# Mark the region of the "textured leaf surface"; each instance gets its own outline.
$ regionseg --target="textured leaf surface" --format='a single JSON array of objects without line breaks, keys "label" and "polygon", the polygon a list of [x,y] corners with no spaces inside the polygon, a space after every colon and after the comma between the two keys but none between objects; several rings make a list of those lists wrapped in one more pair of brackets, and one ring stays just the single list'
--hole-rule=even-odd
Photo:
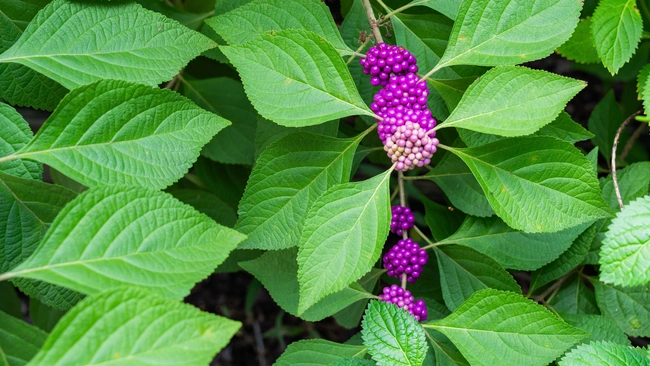
[{"label": "textured leaf surface", "polygon": [[[290,135],[272,144],[261,154],[256,163],[239,206],[239,220],[235,228],[248,235],[248,239],[239,248],[277,250],[300,245],[300,239],[308,212],[317,199],[328,189],[349,179],[351,166],[354,154],[362,136],[349,139],[340,139],[299,132]],[[291,174],[291,179],[287,179],[287,174]]]},{"label": "textured leaf surface", "polygon": [[597,52],[604,65],[612,74],[616,74],[621,67],[632,57],[641,39],[641,35],[643,26],[641,16],[636,6],[636,0],[601,0],[593,15],[591,30]]},{"label": "textured leaf surface", "polygon": [[577,0],[534,0],[523,2],[515,0],[480,0],[462,2],[449,41],[449,45],[439,64],[452,65],[465,64],[491,66],[517,64],[546,57],[570,37],[578,23],[582,2]]},{"label": "textured leaf surface", "polygon": [[357,280],[370,270],[379,257],[389,230],[390,218],[389,181],[391,170],[365,181],[343,184],[332,187],[316,200],[306,219],[297,260],[299,265],[298,278],[300,285],[300,300],[298,312],[301,313],[326,295],[342,290],[349,284]]},{"label": "textured leaf surface", "polygon": [[351,50],[345,44],[335,24],[329,9],[321,0],[295,0],[291,1],[277,0],[255,0],[228,13],[208,19],[205,23],[210,26],[230,44],[240,44],[250,41],[262,33],[270,31],[279,31],[285,29],[303,29],[311,31],[322,37],[330,43],[342,54],[351,54]]},{"label": "textured leaf surface", "polygon": [[286,30],[264,35],[245,44],[220,48],[238,70],[249,98],[254,106],[262,116],[281,125],[292,127],[298,127],[318,124],[331,120],[352,115],[373,115],[361,98],[345,64],[336,50],[329,43],[313,32],[302,30]]},{"label": "textured leaf surface", "polygon": [[0,364],[11,366],[18,366],[26,364],[29,360],[33,358],[44,343],[47,333],[34,326],[27,323],[21,319],[14,317],[0,310]]},{"label": "textured leaf surface", "polygon": [[0,63],[18,63],[29,67],[51,78],[67,88],[73,88],[102,79],[118,79],[154,85],[171,78],[192,59],[215,45],[210,39],[185,27],[161,14],[153,12],[133,3],[95,3],[85,4],[63,0],[55,0],[37,14],[18,41],[8,50],[0,56]]},{"label": "textured leaf surface", "polygon": [[[621,170],[617,169],[617,180],[622,200],[625,206],[631,202],[648,194],[650,186],[650,162],[645,161],[631,164]],[[615,192],[611,174],[605,178],[601,178],[601,183],[602,193],[605,200],[614,210],[619,210],[620,208]]]},{"label": "textured leaf surface", "polygon": [[582,342],[589,343],[595,341],[607,341],[625,345],[630,345],[630,340],[618,327],[614,321],[601,315],[589,314],[561,314],[562,319],[568,323],[576,327],[584,330],[590,333],[589,339]]},{"label": "textured leaf surface", "polygon": [[18,152],[17,156],[38,160],[52,166],[66,175],[88,186],[103,184],[120,184],[139,185],[154,188],[164,188],[183,176],[198,156],[200,148],[230,122],[200,108],[172,91],[121,81],[106,80],[76,89],[67,96],[42,127],[32,141]]},{"label": "textured leaf surface", "polygon": [[373,359],[381,365],[410,366],[418,366],[423,364],[428,347],[424,331],[412,315],[393,304],[386,303],[382,301],[371,301],[362,322],[362,335],[364,343]]},{"label": "textured leaf surface", "polygon": [[272,143],[282,138],[295,132],[306,132],[333,137],[337,136],[339,128],[339,120],[330,121],[319,125],[296,128],[282,126],[268,120],[258,115],[257,121],[257,125],[255,133],[255,158],[259,157],[262,152]]},{"label": "textured leaf surface", "polygon": [[427,338],[435,356],[436,365],[445,366],[455,366],[460,365],[465,366],[469,366],[469,364],[456,347],[445,335],[435,330],[428,328],[424,328]]},{"label": "textured leaf surface", "polygon": [[241,323],[203,312],[189,305],[161,298],[141,289],[123,287],[98,294],[85,299],[63,317],[50,334],[41,350],[29,365],[97,365],[111,363],[117,364],[200,365],[208,364],[219,350],[227,344],[230,339],[240,327]]},{"label": "textured leaf surface", "polygon": [[212,272],[245,236],[235,231],[223,227],[167,194],[139,187],[124,188],[119,187],[99,187],[88,190],[66,206],[59,214],[34,254],[12,271],[13,275],[51,282],[83,293],[90,294],[125,285],[144,287],[169,298],[181,299],[188,294],[192,286]]},{"label": "textured leaf surface", "polygon": [[441,332],[451,339],[468,361],[473,365],[545,365],[552,361],[570,347],[589,334],[563,322],[545,308],[517,294],[491,289],[485,289],[477,292],[450,315],[444,319],[425,324],[424,327],[431,328]]},{"label": "textured leaf surface", "polygon": [[531,134],[555,119],[564,108],[567,102],[587,85],[583,82],[543,71],[514,66],[505,66],[491,69],[469,86],[459,103],[444,123],[439,127],[454,127],[503,136],[519,136]]},{"label": "textured leaf surface", "polygon": [[592,280],[594,287],[598,306],[603,315],[612,319],[616,322],[620,329],[630,336],[650,336],[650,290],[647,286],[625,287],[618,287]]},{"label": "textured leaf surface", "polygon": [[354,345],[341,344],[321,339],[315,339],[311,340],[303,340],[291,343],[280,357],[274,364],[276,366],[312,366],[329,365],[340,360],[352,357],[363,357],[367,352],[365,347]]},{"label": "textured leaf surface", "polygon": [[560,360],[559,366],[588,366],[597,365],[620,366],[650,366],[650,359],[643,357],[642,350],[609,342],[593,342],[587,345],[583,345],[579,346],[574,350],[569,353]]},{"label": "textured leaf surface", "polygon": [[568,143],[549,137],[525,137],[504,140],[473,148],[461,149],[452,149],[471,169],[484,191],[493,209],[510,227],[528,232],[553,232],[611,216],[611,210],[603,200],[598,183],[588,160],[574,147]]},{"label": "textured leaf surface", "polygon": [[643,285],[650,281],[650,196],[645,196],[627,205],[612,221],[606,234],[606,238],[603,242],[600,255],[600,279],[604,282],[625,286]]},{"label": "textured leaf surface", "polygon": [[600,62],[591,33],[591,29],[592,23],[591,18],[586,18],[580,20],[574,32],[569,40],[560,46],[557,50],[558,53],[568,59],[574,61],[587,64]]},{"label": "textured leaf surface", "polygon": [[[18,112],[7,104],[0,102],[0,157],[13,154],[29,143],[33,134],[28,124]],[[43,169],[41,164],[31,161],[18,159],[0,163],[0,171],[22,178],[37,180],[42,180],[42,175]]]}]

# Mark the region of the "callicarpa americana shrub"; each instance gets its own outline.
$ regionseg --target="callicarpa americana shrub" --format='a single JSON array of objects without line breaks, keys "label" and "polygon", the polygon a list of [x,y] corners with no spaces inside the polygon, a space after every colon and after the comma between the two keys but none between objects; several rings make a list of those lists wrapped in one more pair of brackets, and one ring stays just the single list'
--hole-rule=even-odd
[{"label": "callicarpa americana shrub", "polygon": [[4,0],[0,2],[0,365],[404,365],[650,365],[650,138],[648,131],[650,100],[650,5],[639,0]]}]

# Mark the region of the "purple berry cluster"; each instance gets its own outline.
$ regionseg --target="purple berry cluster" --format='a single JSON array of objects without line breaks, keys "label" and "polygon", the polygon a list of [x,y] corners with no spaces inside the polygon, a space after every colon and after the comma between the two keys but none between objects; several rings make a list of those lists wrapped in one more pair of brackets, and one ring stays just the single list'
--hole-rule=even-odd
[{"label": "purple berry cluster", "polygon": [[392,206],[391,209],[392,215],[390,227],[390,231],[398,235],[402,235],[403,231],[411,229],[414,226],[415,218],[410,208],[397,205],[398,206]]},{"label": "purple berry cluster", "polygon": [[383,263],[388,275],[398,278],[401,278],[403,274],[407,274],[407,282],[414,283],[420,276],[422,270],[428,259],[428,254],[426,250],[420,249],[419,244],[408,238],[404,240],[401,240],[386,253],[383,258]]},{"label": "purple berry cluster", "polygon": [[424,321],[427,317],[427,312],[425,303],[422,299],[416,301],[409,291],[402,288],[395,284],[390,286],[384,287],[381,295],[379,295],[382,301],[394,304],[408,312],[418,321]]},{"label": "purple berry cluster", "polygon": [[379,44],[370,48],[367,53],[365,58],[360,59],[360,63],[363,67],[363,72],[367,75],[371,75],[370,83],[374,86],[381,85],[383,86],[388,84],[388,79],[391,74],[400,75],[405,75],[409,73],[415,74],[418,70],[416,58],[407,50],[402,47],[394,46],[383,43]]},{"label": "purple berry cluster", "polygon": [[384,149],[393,163],[397,163],[395,169],[401,171],[410,170],[417,166],[420,167],[429,164],[433,154],[437,151],[438,139],[434,137],[430,137],[426,135],[426,130],[416,123],[407,122],[405,125],[398,127],[395,133],[385,142]]}]

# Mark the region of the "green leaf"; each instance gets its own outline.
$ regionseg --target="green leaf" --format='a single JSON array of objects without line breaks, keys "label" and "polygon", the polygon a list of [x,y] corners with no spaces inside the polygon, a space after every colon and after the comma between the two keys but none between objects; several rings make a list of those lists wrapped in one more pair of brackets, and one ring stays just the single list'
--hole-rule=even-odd
[{"label": "green leaf", "polygon": [[298,278],[300,285],[300,300],[298,310],[300,314],[327,295],[341,290],[367,273],[378,259],[389,231],[390,216],[389,181],[392,168],[384,173],[365,181],[338,185],[331,188],[318,198],[310,210],[306,219],[297,260],[299,265]]},{"label": "green leaf", "polygon": [[362,322],[362,335],[364,343],[373,359],[381,365],[408,366],[418,366],[423,364],[428,348],[424,331],[413,316],[406,311],[393,304],[380,301],[371,301]]},{"label": "green leaf", "polygon": [[260,116],[258,116],[254,142],[255,146],[255,158],[258,158],[263,151],[272,143],[294,132],[302,131],[332,137],[336,137],[339,129],[339,120],[330,121],[319,125],[302,127],[300,128],[292,128],[279,125]]},{"label": "green leaf", "polygon": [[453,245],[449,246],[434,247],[440,272],[443,297],[448,308],[453,311],[457,308],[475,292],[487,288],[493,288],[517,293],[521,293],[521,289],[512,276],[498,263],[492,259],[468,247]]},{"label": "green leaf", "polygon": [[109,363],[126,364],[204,365],[209,363],[220,349],[224,347],[240,327],[241,323],[200,311],[192,306],[175,301],[161,298],[141,289],[123,287],[98,294],[87,298],[66,314],[56,326],[47,339],[42,349],[30,363],[30,365],[97,365]]},{"label": "green leaf", "polygon": [[601,315],[587,314],[561,314],[562,319],[571,325],[589,332],[590,336],[588,340],[584,341],[586,343],[590,343],[594,341],[608,341],[624,345],[630,345],[630,340],[618,327],[612,320]]},{"label": "green leaf", "polygon": [[245,236],[215,223],[204,215],[181,203],[167,194],[139,187],[128,188],[110,186],[93,188],[83,193],[65,207],[57,217],[33,255],[5,275],[37,279],[64,286],[83,293],[90,294],[125,285],[131,285],[148,288],[165,297],[179,299],[187,295],[194,284],[209,275],[227,256]]},{"label": "green leaf", "polygon": [[215,0],[215,14],[221,14],[226,13],[246,4],[253,0]]},{"label": "green leaf", "polygon": [[254,140],[257,121],[257,114],[248,100],[241,83],[230,78],[223,77],[198,80],[182,80],[184,84],[184,94],[191,99],[199,106],[220,116],[232,122],[232,125],[227,127],[210,141],[202,150],[202,154],[217,162],[232,164],[241,164],[252,165],[254,160]]},{"label": "green leaf", "polygon": [[425,219],[427,226],[431,229],[433,237],[438,241],[444,240],[458,230],[466,216],[460,210],[456,210],[450,207],[445,207],[430,200],[423,196],[421,197],[421,201],[425,208]]},{"label": "green leaf", "polygon": [[646,286],[629,287],[625,288],[615,286],[592,280],[595,291],[598,306],[603,315],[615,321],[620,329],[628,335],[637,337],[640,336],[645,337],[650,336],[650,289]]},{"label": "green leaf", "polygon": [[[363,299],[352,304],[334,314],[334,318],[338,324],[348,329],[353,329],[359,326],[363,315],[370,299]],[[373,293],[381,276],[384,272],[384,269],[377,268],[373,268],[370,272],[365,275],[357,282],[363,289],[369,293]],[[431,317],[433,311],[428,313]],[[447,310],[443,305],[439,305],[446,310]]]},{"label": "green leaf", "polygon": [[367,351],[365,347],[353,345],[341,344],[321,339],[314,339],[310,340],[303,340],[291,343],[280,357],[274,364],[274,366],[310,366],[329,365],[340,360],[353,357],[363,357]]},{"label": "green leaf", "polygon": [[246,183],[251,171],[249,167],[237,165],[233,165],[219,164],[211,160],[204,157],[199,157],[193,168],[197,176],[203,185],[208,190],[232,207],[236,209],[245,189]]},{"label": "green leaf", "polygon": [[571,314],[599,314],[599,310],[597,305],[594,292],[590,290],[579,275],[572,275],[560,289],[550,302],[550,304],[556,311]]},{"label": "green leaf", "polygon": [[543,71],[514,66],[494,67],[470,85],[457,106],[440,128],[449,127],[454,127],[503,136],[521,136],[533,133],[554,120],[564,108],[567,102],[587,85],[583,82]]},{"label": "green leaf", "polygon": [[566,324],[545,308],[517,294],[491,289],[485,289],[475,293],[464,303],[450,315],[444,319],[424,324],[424,328],[432,328],[446,335],[455,344],[466,359],[473,365],[545,365],[552,361],[577,342],[586,337],[588,333]]},{"label": "green leaf", "polygon": [[295,0],[291,1],[277,0],[256,0],[227,13],[206,20],[206,24],[211,27],[231,45],[245,43],[268,31],[280,31],[286,29],[303,29],[311,31],[322,37],[332,45],[341,54],[352,54],[352,52],[344,42],[339,33],[328,7],[321,0]]},{"label": "green leaf", "polygon": [[[252,274],[262,283],[276,303],[284,310],[294,316],[298,316],[299,286],[297,275],[298,269],[296,258],[298,251],[296,247],[284,250],[276,251],[269,251],[254,260],[239,263],[242,268]],[[308,321],[319,321],[337,312],[360,300],[374,297],[357,283],[352,283],[341,291],[328,295],[305,311],[300,317]],[[378,273],[371,277],[377,279]]]},{"label": "green leaf", "polygon": [[646,115],[650,113],[650,102],[650,88],[648,84],[650,84],[649,79],[650,81],[650,78],[645,77],[647,78],[646,79],[644,83],[644,87],[642,93],[642,97],[644,110]]},{"label": "green leaf", "polygon": [[[239,219],[236,228],[248,236],[248,240],[242,244],[239,248],[275,250],[289,248],[300,244],[300,239],[308,212],[316,200],[328,189],[335,185],[348,181],[354,153],[364,134],[350,139],[339,139],[300,132],[297,132],[281,139],[267,147],[257,160],[239,206]],[[293,178],[288,180],[286,173],[290,171]]]},{"label": "green leaf", "polygon": [[610,342],[594,342],[587,345],[582,345],[569,353],[560,360],[558,366],[587,366],[598,365],[621,366],[650,366],[650,359],[644,357],[641,350],[630,347],[617,344]]},{"label": "green leaf", "polygon": [[115,184],[139,185],[158,189],[166,187],[184,175],[198,156],[200,148],[229,122],[196,106],[188,100],[171,91],[122,81],[106,80],[76,89],[66,96],[29,144],[19,151],[15,156],[33,159],[49,165],[87,186]]},{"label": "green leaf", "polygon": [[425,6],[437,11],[451,19],[454,20],[456,19],[462,0],[414,0],[409,3],[412,4],[417,4],[423,6]]},{"label": "green leaf", "polygon": [[648,77],[650,76],[650,63],[644,66],[640,71],[637,77],[637,87],[638,99],[642,100],[644,99],[644,110],[650,110],[647,106],[647,98],[644,98]]},{"label": "green leaf", "polygon": [[22,318],[23,314],[21,309],[22,305],[22,302],[19,298],[16,290],[10,282],[5,281],[0,283],[0,297],[2,300],[0,303],[0,311],[8,314],[17,318]]},{"label": "green leaf", "polygon": [[[608,165],[610,165],[612,148],[614,137],[618,128],[625,119],[621,110],[615,99],[613,91],[609,91],[605,96],[596,106],[591,113],[588,123],[589,131],[594,134],[592,141],[599,149],[600,152],[606,160]],[[624,145],[624,141],[619,141],[619,145]]]},{"label": "green leaf", "polygon": [[575,0],[521,2],[514,0],[478,0],[462,2],[449,41],[449,45],[440,61],[438,67],[461,64],[491,66],[512,65],[543,58],[551,54],[553,50],[568,40],[578,23],[582,2]]},{"label": "green leaf", "polygon": [[[631,164],[623,169],[617,170],[617,180],[622,200],[625,206],[634,200],[642,197],[648,194],[650,185],[650,162],[645,161]],[[605,200],[615,211],[620,209],[614,188],[611,174],[601,180],[602,193]]]},{"label": "green leaf", "polygon": [[233,209],[216,196],[208,192],[198,190],[186,189],[179,189],[168,192],[180,201],[193,207],[198,211],[205,214],[220,224],[229,227],[234,227],[237,220],[237,215]]},{"label": "green leaf", "polygon": [[161,14],[153,12],[133,3],[99,3],[85,4],[63,0],[55,0],[37,14],[18,41],[8,50],[0,56],[0,63],[17,63],[31,68],[70,89],[102,79],[117,79],[154,85],[170,79],[193,58],[215,45],[210,39],[185,27]]},{"label": "green leaf", "polygon": [[604,282],[624,286],[631,286],[642,285],[650,282],[650,224],[650,196],[646,196],[630,203],[613,219],[606,234],[606,238],[603,242],[600,255],[600,279]]},{"label": "green leaf", "polygon": [[566,58],[573,61],[587,64],[600,62],[600,60],[591,33],[592,19],[589,17],[584,19],[581,19],[570,39],[559,47],[558,47],[557,52]]},{"label": "green leaf", "polygon": [[[147,9],[157,12],[177,21],[181,24],[193,30],[199,30],[203,24],[205,19],[209,17],[214,13],[213,11],[203,12],[199,14],[192,12],[179,10],[166,2],[162,2],[157,0],[135,0],[141,5]],[[191,6],[189,2],[184,4],[187,9]],[[202,11],[200,10],[193,9],[197,11]]]},{"label": "green leaf", "polygon": [[596,50],[605,67],[609,70],[612,75],[617,73],[620,68],[628,61],[634,53],[641,39],[642,29],[642,20],[639,11],[636,7],[636,0],[601,0],[592,17],[591,33],[595,44]]},{"label": "green leaf", "polygon": [[[29,143],[33,135],[29,125],[17,111],[8,105],[0,102],[0,126],[3,126],[0,130],[0,157],[13,154]],[[34,180],[42,180],[43,169],[41,164],[31,161],[17,159],[0,163],[0,171],[19,177]]]},{"label": "green leaf", "polygon": [[29,305],[29,315],[34,325],[47,332],[51,332],[56,324],[66,312],[66,311],[61,310],[50,307],[37,300],[33,298],[30,298]]},{"label": "green leaf", "polygon": [[331,364],[334,366],[373,366],[377,364],[372,360],[355,358],[346,358],[348,359],[343,359],[336,362],[337,363]]},{"label": "green leaf", "polygon": [[24,365],[35,356],[47,337],[46,333],[36,327],[25,322],[21,319],[16,318],[0,311],[0,364],[15,366]]},{"label": "green leaf", "polygon": [[440,242],[439,244],[458,244],[472,248],[492,258],[504,267],[522,270],[534,270],[558,258],[572,243],[587,226],[581,226],[554,233],[525,233],[511,228],[497,217],[483,218],[468,216],[456,233]]},{"label": "green leaf", "polygon": [[476,177],[493,209],[509,226],[527,232],[554,232],[610,216],[612,211],[604,201],[601,195],[597,180],[592,171],[591,165],[581,152],[570,144],[550,137],[525,137],[508,139],[477,147],[464,149],[448,148],[465,162]]},{"label": "green leaf", "polygon": [[427,328],[424,328],[429,343],[435,354],[435,365],[438,366],[457,366],[455,365],[469,366],[467,361],[458,350],[456,346],[443,334],[435,330]]},{"label": "green leaf", "polygon": [[220,48],[238,70],[247,94],[252,103],[262,116],[279,124],[290,127],[298,127],[319,124],[327,121],[352,115],[373,115],[360,96],[345,64],[335,49],[325,40],[313,32],[302,30],[286,30],[265,34],[245,44]]}]

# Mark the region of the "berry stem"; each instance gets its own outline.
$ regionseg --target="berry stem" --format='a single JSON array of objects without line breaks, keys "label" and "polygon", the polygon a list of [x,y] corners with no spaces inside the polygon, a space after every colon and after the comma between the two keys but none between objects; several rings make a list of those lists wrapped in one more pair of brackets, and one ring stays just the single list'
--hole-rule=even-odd
[{"label": "berry stem", "polygon": [[[402,171],[398,171],[398,185],[399,189],[400,205],[403,207],[407,207],[405,190],[404,189],[404,176]],[[402,232],[403,240],[407,240],[408,234],[406,230]]]},{"label": "berry stem", "polygon": [[611,156],[611,167],[613,184],[615,192],[621,211],[624,207],[618,183],[616,173],[616,156],[619,138],[626,125],[637,115],[642,111],[637,111],[626,119],[621,125],[618,129],[616,133],[614,138]]},{"label": "berry stem", "polygon": [[382,39],[381,33],[378,27],[378,22],[375,16],[371,5],[369,0],[363,0],[363,5],[366,11],[369,21],[370,28],[375,40],[379,43],[383,42],[383,37]]},{"label": "berry stem", "polygon": [[368,43],[370,39],[368,38],[366,38],[366,39],[359,47],[349,58],[346,63],[346,65],[349,65],[355,58],[355,57],[359,55],[359,57],[365,57],[365,55],[361,53],[360,52],[365,48]]},{"label": "berry stem", "polygon": [[430,245],[420,248],[425,250],[439,245],[439,243],[435,243],[424,234],[417,226],[413,226],[413,229]]},{"label": "berry stem", "polygon": [[403,273],[401,279],[401,287],[404,289],[406,289],[407,283],[407,276],[409,276],[405,273]]}]

